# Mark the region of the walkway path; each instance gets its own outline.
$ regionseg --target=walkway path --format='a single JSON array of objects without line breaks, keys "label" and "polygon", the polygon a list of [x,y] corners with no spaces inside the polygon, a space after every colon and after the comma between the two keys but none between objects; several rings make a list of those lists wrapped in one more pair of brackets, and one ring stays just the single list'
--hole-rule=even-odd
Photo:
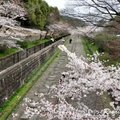
[{"label": "walkway path", "polygon": [[[65,66],[67,62],[67,60],[66,53],[61,51],[58,55],[43,74],[37,81],[25,96],[24,98],[29,98],[35,100],[36,102],[39,101],[40,98],[34,94],[37,92],[42,93],[46,93],[50,90],[44,86],[46,86],[46,85],[50,86],[54,84],[58,84],[59,78],[60,80],[61,74],[62,72],[67,70],[67,68],[65,68]],[[86,56],[84,50],[82,43],[82,42],[78,36],[74,35],[75,36],[71,36],[72,40],[72,42],[71,44],[69,43],[66,45],[68,49],[72,52],[74,52],[79,56],[81,55]],[[96,95],[92,94],[84,99],[81,100],[92,109],[101,108],[101,104],[99,104],[100,98],[96,97]],[[29,119],[26,119],[26,115],[24,113],[25,107],[23,106],[23,102],[25,101],[23,101],[19,104],[21,105],[17,107],[15,113],[18,113],[18,116],[15,118],[13,118],[9,117],[8,120],[20,120],[18,119],[23,120],[27,120]],[[29,120],[48,120],[45,118],[39,118],[39,116],[37,115],[35,115],[30,119]],[[48,96],[47,97],[50,101],[50,96]],[[58,120],[57,118],[53,120]],[[94,103],[99,103],[97,104]],[[32,108],[32,105],[31,106]]]}]

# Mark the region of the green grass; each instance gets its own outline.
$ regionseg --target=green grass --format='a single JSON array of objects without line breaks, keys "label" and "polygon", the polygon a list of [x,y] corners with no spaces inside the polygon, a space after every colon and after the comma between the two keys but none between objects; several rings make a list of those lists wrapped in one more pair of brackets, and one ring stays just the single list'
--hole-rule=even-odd
[{"label": "green grass", "polygon": [[30,42],[29,44],[28,42],[28,47],[26,48],[29,48],[33,46],[34,46],[36,45],[32,42]]},{"label": "green grass", "polygon": [[0,53],[0,57],[3,57],[16,52],[19,50],[16,48],[10,48],[4,53]]},{"label": "green grass", "polygon": [[46,42],[50,41],[50,39],[46,39],[44,40],[40,40],[40,44]]},{"label": "green grass", "polygon": [[40,40],[37,40],[29,42],[28,43],[28,48],[29,48],[38,44],[40,44],[50,41],[50,39],[44,39]]},{"label": "green grass", "polygon": [[82,39],[83,47],[84,45],[84,50],[86,54],[91,54],[91,53],[88,48],[86,44],[86,42],[84,38],[80,38]]},{"label": "green grass", "polygon": [[[17,90],[16,91],[9,99],[5,104],[4,102],[4,104],[0,109],[0,120],[5,120],[10,114],[10,112],[11,114],[13,110],[14,112],[15,107],[19,104],[22,99],[28,91],[34,84],[38,79],[39,78],[42,76],[43,72],[45,72],[45,71],[49,66],[51,62],[55,59],[60,51],[61,50],[57,49],[50,58],[45,61],[32,75],[28,78],[23,86]],[[40,73],[36,78],[34,78],[41,69],[43,71],[41,72]],[[68,40],[66,40],[64,44],[66,45],[68,43],[69,37]]]},{"label": "green grass", "polygon": [[103,95],[101,95],[104,107],[105,108],[110,108],[108,109],[112,110],[114,109],[110,106],[110,102],[112,102],[112,100],[108,94],[107,92],[103,92]]},{"label": "green grass", "polygon": [[93,51],[97,51],[98,49],[98,47],[93,44],[88,42],[88,44]]},{"label": "green grass", "polygon": [[17,51],[19,49],[15,48],[10,48],[9,51],[9,53],[13,53]]}]

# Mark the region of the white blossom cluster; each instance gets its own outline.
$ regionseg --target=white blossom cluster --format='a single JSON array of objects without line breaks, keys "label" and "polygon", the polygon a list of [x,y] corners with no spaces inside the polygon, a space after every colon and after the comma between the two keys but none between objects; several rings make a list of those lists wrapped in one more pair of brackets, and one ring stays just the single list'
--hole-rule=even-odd
[{"label": "white blossom cluster", "polygon": [[15,20],[12,19],[8,17],[1,17],[0,15],[0,25],[3,26],[7,25],[10,26],[15,26],[15,25],[19,26],[19,23]]},{"label": "white blossom cluster", "polygon": [[26,18],[24,17],[27,13],[24,8],[23,8],[19,5],[15,4],[17,3],[11,2],[7,1],[9,2],[2,2],[0,6],[0,25],[5,26],[3,25],[15,26],[15,25],[19,26],[19,23],[15,20],[18,16],[19,18],[24,20]]},{"label": "white blossom cluster", "polygon": [[82,56],[79,58],[73,53],[69,52],[65,46],[61,45],[60,44],[59,48],[67,53],[68,57],[68,58],[70,61],[67,67],[72,68],[73,75],[71,76],[76,77],[77,77],[80,82],[85,84],[85,87],[87,87],[88,91],[95,90],[99,89],[104,91],[111,90],[113,91],[111,92],[112,96],[114,96],[116,101],[120,101],[120,71],[120,67],[118,66],[110,65],[112,66],[105,67],[99,59],[97,59],[97,54],[94,54],[92,60],[93,58],[93,62],[88,63],[84,61],[86,60]]},{"label": "white blossom cluster", "polygon": [[8,47],[15,47],[21,50],[21,49],[17,44],[16,46],[16,41],[19,40],[27,39],[26,38],[27,36],[34,35],[32,36],[41,34],[41,31],[36,29],[29,29],[21,27],[20,26],[20,22],[19,22],[15,19],[17,18],[25,20],[25,15],[26,17],[27,13],[23,7],[21,7],[20,3],[19,5],[19,1],[8,0],[4,1],[6,0],[2,1],[0,1],[0,37],[1,39],[0,44],[4,44],[7,43]]},{"label": "white blossom cluster", "polygon": [[7,43],[8,47],[18,47],[15,43],[16,40],[20,40],[21,38],[21,37],[25,36],[24,34],[20,32],[21,26],[20,28],[20,23],[17,21],[16,20],[17,17],[21,18],[19,19],[24,19],[24,16],[27,14],[24,8],[23,8],[18,4],[14,2],[16,1],[8,0],[5,1],[1,0],[0,3],[0,37],[1,39],[0,44],[2,44]]},{"label": "white blossom cluster", "polygon": [[26,19],[24,17],[27,13],[24,8],[23,9],[20,5],[16,4],[13,0],[12,2],[8,1],[6,2],[2,2],[0,6],[0,13],[4,15],[6,17],[10,17],[8,18],[14,19],[18,17],[20,17],[22,19]]},{"label": "white blossom cluster", "polygon": [[[53,118],[57,118],[61,120],[67,119],[68,120],[119,120],[120,118],[120,80],[119,82],[120,74],[120,70],[119,66],[115,67],[115,66],[104,67],[100,61],[97,58],[96,53],[92,59],[94,61],[90,62],[86,62],[87,60],[83,57],[78,57],[73,53],[67,50],[67,48],[63,45],[59,45],[59,49],[67,53],[69,61],[67,65],[66,66],[70,68],[68,72],[63,72],[65,75],[64,81],[62,85],[58,85],[46,86],[49,90],[50,89],[48,93],[47,94],[39,93],[35,93],[36,96],[40,97],[41,102],[36,102],[28,98],[25,99],[25,101],[24,105],[26,106],[26,111],[25,109],[24,114],[26,114],[28,118],[30,118],[34,115],[38,115],[41,117],[46,117],[47,120],[52,120]],[[109,103],[112,108],[112,110],[105,108],[102,110],[93,110],[91,109],[82,102],[81,103],[81,98],[86,97],[90,92],[95,91],[96,91],[96,95],[102,95],[104,91],[108,91],[108,90],[112,91],[110,93],[115,100]],[[51,101],[45,98],[45,94],[51,96]],[[75,99],[75,102],[76,106],[73,106],[73,103]],[[31,104],[32,108],[28,106]],[[116,104],[117,106],[114,105]]]}]

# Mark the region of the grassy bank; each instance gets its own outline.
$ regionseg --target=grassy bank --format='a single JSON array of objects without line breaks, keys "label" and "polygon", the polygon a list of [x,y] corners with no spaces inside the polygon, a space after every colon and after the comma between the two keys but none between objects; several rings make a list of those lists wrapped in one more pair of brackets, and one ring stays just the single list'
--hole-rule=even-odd
[{"label": "grassy bank", "polygon": [[[101,55],[97,57],[102,61],[106,61],[106,62],[104,62],[104,64],[105,66],[116,65],[117,63],[120,63],[120,58],[115,58],[107,53],[105,51],[104,54],[102,54],[102,56]],[[82,41],[84,46],[84,50],[85,50],[86,54],[91,54],[91,53],[88,47],[89,46],[91,50],[94,52],[98,51],[98,47],[94,44],[90,42],[86,38],[82,37]],[[87,45],[89,45],[87,46]]]},{"label": "grassy bank", "polygon": [[82,36],[81,38],[82,42],[84,46],[84,50],[86,54],[91,54],[91,52],[89,50],[87,44],[86,46],[86,41]]},{"label": "grassy bank", "polygon": [[[23,47],[23,49],[32,47],[38,44],[40,44],[50,41],[50,37],[49,39],[41,39],[29,42],[26,40],[21,41],[17,41],[17,44],[21,46],[22,49]],[[14,48],[14,47],[9,48],[4,45],[2,46],[0,46],[0,57],[3,57],[9,55],[18,51],[20,50],[18,48]]]}]

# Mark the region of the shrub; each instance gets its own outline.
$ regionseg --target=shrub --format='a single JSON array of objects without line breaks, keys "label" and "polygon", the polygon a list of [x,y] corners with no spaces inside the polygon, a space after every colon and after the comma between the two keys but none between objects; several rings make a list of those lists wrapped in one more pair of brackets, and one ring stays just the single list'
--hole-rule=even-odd
[{"label": "shrub", "polygon": [[104,52],[108,50],[107,49],[106,44],[112,40],[116,38],[117,37],[112,34],[104,33],[104,31],[103,31],[99,33],[94,37],[95,43],[95,44],[98,48],[99,53],[100,52]]},{"label": "shrub", "polygon": [[40,42],[40,40],[35,40],[33,43],[36,45],[38,45]]},{"label": "shrub", "polygon": [[28,47],[28,41],[24,40],[25,41],[17,41],[17,44],[21,46],[20,47],[24,49]]},{"label": "shrub", "polygon": [[7,53],[8,49],[8,47],[5,43],[2,45],[0,45],[0,53]]},{"label": "shrub", "polygon": [[106,52],[113,56],[115,58],[119,58],[120,56],[120,39],[118,38],[119,39],[114,39],[107,43],[106,45],[107,51]]}]

